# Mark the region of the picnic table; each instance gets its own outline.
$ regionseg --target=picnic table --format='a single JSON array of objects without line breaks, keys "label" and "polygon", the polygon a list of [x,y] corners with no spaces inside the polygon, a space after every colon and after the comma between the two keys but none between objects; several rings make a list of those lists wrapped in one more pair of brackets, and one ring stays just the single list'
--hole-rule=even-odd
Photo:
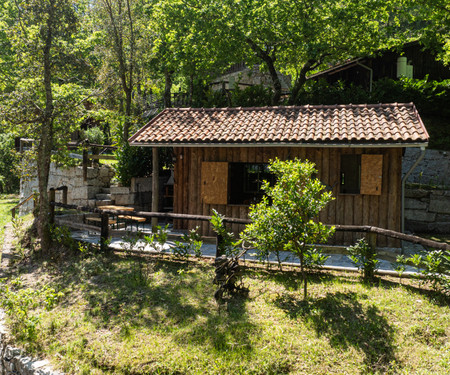
[{"label": "picnic table", "polygon": [[[125,215],[121,214],[117,216],[117,227],[121,221],[122,222],[125,223],[125,229],[127,229],[129,223],[130,225],[131,223],[131,229],[133,224],[136,224],[136,230],[140,229],[139,228],[139,224],[142,223],[142,225],[146,222],[146,218],[130,215]],[[107,210],[128,211],[134,211],[133,207],[114,205],[106,205],[104,206],[99,206],[98,209],[103,210]]]}]

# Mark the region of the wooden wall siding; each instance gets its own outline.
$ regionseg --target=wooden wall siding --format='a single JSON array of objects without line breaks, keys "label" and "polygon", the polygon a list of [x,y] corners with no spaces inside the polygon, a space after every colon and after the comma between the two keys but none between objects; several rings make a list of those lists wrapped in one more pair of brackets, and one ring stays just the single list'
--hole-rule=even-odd
[{"label": "wooden wall siding", "polygon": [[[363,148],[335,148],[255,147],[244,148],[238,147],[203,147],[181,147],[175,148],[176,164],[175,162],[174,212],[209,215],[215,208],[219,213],[232,217],[247,218],[249,206],[241,205],[209,204],[202,202],[201,193],[201,168],[202,162],[234,162],[265,163],[277,157],[283,160],[297,158],[314,162],[318,171],[317,175],[331,190],[335,198],[321,213],[319,218],[322,222],[330,224],[369,225],[400,231],[401,209],[401,166],[402,148],[385,148],[381,149]],[[382,167],[381,190],[381,195],[340,194],[340,158],[341,154],[367,154],[382,155]],[[190,222],[186,220],[175,220],[174,227],[180,229],[190,229],[200,225],[202,234],[212,236],[214,233],[207,222]],[[337,232],[331,242],[338,244],[352,244],[364,234]],[[399,246],[399,242],[378,235],[378,246]],[[244,225],[233,224],[228,228],[236,233],[244,229]]]}]

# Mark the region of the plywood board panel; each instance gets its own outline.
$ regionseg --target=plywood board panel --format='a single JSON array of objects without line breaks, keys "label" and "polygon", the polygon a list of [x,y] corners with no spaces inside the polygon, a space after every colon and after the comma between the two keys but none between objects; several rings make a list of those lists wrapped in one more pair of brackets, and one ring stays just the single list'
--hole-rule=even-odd
[{"label": "plywood board panel", "polygon": [[201,182],[202,202],[208,204],[220,204],[227,205],[228,187],[228,162],[203,162],[201,166]]},{"label": "plywood board panel", "polygon": [[361,185],[360,190],[361,194],[370,195],[381,195],[382,185],[383,156],[379,154],[377,155],[363,154],[361,157]]}]

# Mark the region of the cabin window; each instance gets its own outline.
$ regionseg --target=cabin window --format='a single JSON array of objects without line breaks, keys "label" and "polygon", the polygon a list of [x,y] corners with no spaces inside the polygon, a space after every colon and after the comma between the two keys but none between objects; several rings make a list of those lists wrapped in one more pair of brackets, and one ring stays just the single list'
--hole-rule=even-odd
[{"label": "cabin window", "polygon": [[341,155],[340,176],[340,193],[345,194],[359,194],[360,192],[361,161],[361,155]]},{"label": "cabin window", "polygon": [[340,194],[346,194],[381,195],[383,155],[361,154],[363,155],[341,155],[340,176]]},{"label": "cabin window", "polygon": [[263,181],[265,180],[271,183],[275,182],[275,176],[269,172],[268,164],[238,163],[230,163],[229,168],[229,192],[230,190],[229,201],[230,204],[243,204],[247,205],[258,202],[262,199],[264,193],[262,189]]}]

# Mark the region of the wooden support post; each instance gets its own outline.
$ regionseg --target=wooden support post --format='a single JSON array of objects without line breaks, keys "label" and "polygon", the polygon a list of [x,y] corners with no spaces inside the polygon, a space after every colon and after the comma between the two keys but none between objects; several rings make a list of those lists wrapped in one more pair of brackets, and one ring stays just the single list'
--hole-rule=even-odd
[{"label": "wooden support post", "polygon": [[62,189],[62,202],[63,204],[67,204],[68,188],[67,186],[63,186]]},{"label": "wooden support post", "polygon": [[83,180],[86,181],[87,181],[87,174],[88,156],[88,152],[86,148],[83,148],[83,158],[82,162],[83,174]]},{"label": "wooden support post", "polygon": [[53,188],[52,187],[49,191],[49,222],[50,224],[54,224],[55,220],[55,207],[52,203],[56,202],[55,201],[55,189]]},{"label": "wooden support post", "polygon": [[100,242],[101,250],[105,252],[108,248],[109,228],[109,215],[106,213],[102,213],[101,216],[101,223]]},{"label": "wooden support post", "polygon": [[[152,152],[152,212],[159,212],[159,154],[159,150],[157,147],[153,147]],[[156,227],[158,224],[158,218],[156,217],[151,218],[152,232],[156,232]]]},{"label": "wooden support post", "polygon": [[16,208],[12,208],[11,212],[13,220],[15,218],[16,212]]}]

